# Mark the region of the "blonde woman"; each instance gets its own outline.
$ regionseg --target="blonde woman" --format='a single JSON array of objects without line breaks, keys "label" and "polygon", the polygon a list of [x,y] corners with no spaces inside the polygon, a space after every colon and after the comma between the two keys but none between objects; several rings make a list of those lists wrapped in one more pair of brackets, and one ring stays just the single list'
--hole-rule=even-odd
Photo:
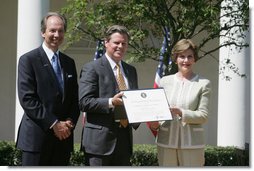
[{"label": "blonde woman", "polygon": [[166,94],[170,107],[170,109],[173,119],[169,121],[155,122],[151,123],[151,129],[159,131],[156,138],[156,142],[158,150],[158,160],[160,166],[203,166],[205,162],[204,151],[205,146],[204,135],[204,130],[202,126],[207,120],[208,116],[208,108],[211,89],[210,86],[210,81],[193,72],[192,68],[198,58],[197,49],[193,42],[188,39],[182,39],[176,43],[172,51],[172,59],[178,66],[178,71],[176,74],[163,77],[160,82],[160,86],[165,89]]}]

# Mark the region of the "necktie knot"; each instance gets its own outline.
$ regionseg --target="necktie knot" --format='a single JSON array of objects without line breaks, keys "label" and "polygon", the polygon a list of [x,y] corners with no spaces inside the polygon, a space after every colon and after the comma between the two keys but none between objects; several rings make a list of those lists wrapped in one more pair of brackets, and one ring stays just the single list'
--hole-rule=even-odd
[{"label": "necktie knot", "polygon": [[54,61],[58,60],[58,56],[57,53],[54,53],[53,57],[52,58],[52,62],[56,62]]},{"label": "necktie knot", "polygon": [[119,63],[116,63],[116,67],[119,68],[120,68],[120,67]]}]

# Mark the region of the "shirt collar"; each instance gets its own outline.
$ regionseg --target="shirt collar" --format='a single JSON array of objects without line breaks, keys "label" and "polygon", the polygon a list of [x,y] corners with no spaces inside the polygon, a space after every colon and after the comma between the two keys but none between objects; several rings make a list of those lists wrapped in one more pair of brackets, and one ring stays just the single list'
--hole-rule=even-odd
[{"label": "shirt collar", "polygon": [[[113,59],[112,61],[112,57],[111,59],[107,54],[106,52],[105,55],[109,62],[112,69],[113,71],[115,69],[116,63]],[[121,61],[119,62],[120,68],[122,68],[122,64]]]},{"label": "shirt collar", "polygon": [[[49,60],[51,61],[52,58],[54,54],[54,52],[45,45],[45,42],[43,42],[42,47],[44,50]],[[58,52],[56,52],[59,57],[59,50],[56,51]]]}]

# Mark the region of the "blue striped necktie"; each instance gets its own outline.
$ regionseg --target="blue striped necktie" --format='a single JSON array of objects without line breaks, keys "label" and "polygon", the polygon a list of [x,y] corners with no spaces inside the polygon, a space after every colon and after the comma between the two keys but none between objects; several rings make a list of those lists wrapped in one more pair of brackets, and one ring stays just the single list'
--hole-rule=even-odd
[{"label": "blue striped necktie", "polygon": [[54,53],[54,56],[52,58],[52,65],[57,78],[57,79],[63,93],[63,81],[62,77],[61,70],[59,63],[59,61],[57,53]]}]

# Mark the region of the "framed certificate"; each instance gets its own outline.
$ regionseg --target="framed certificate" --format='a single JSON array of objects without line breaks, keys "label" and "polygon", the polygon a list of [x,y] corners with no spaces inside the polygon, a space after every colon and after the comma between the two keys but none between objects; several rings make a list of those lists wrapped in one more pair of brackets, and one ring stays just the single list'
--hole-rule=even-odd
[{"label": "framed certificate", "polygon": [[149,89],[129,90],[125,90],[122,98],[127,116],[130,124],[131,123],[144,122],[153,121],[168,120],[172,120],[171,111],[170,113],[168,102],[163,88],[157,88],[155,89]]}]

